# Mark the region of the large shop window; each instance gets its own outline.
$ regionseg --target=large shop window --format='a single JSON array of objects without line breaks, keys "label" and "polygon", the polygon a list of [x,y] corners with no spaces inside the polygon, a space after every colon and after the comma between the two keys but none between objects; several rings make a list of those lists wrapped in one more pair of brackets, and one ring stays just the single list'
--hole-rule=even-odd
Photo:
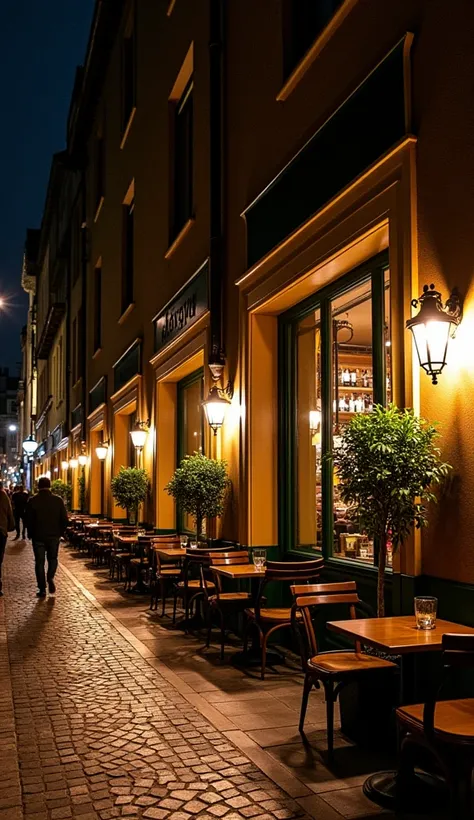
[{"label": "large shop window", "polygon": [[[204,396],[204,376],[203,369],[201,368],[178,383],[177,388],[178,437],[177,460],[178,465],[185,456],[198,452],[204,453],[204,421],[202,403]],[[195,524],[191,516],[178,509],[177,514],[177,524],[179,532],[195,533]]]},{"label": "large shop window", "polygon": [[356,413],[370,413],[374,403],[386,404],[391,401],[390,318],[390,283],[387,254],[383,253],[369,263],[346,275],[287,313],[280,318],[280,396],[281,418],[280,453],[280,541],[291,549],[303,552],[321,551],[326,557],[372,565],[377,561],[377,546],[362,532],[341,499],[337,476],[328,457],[345,427]]}]

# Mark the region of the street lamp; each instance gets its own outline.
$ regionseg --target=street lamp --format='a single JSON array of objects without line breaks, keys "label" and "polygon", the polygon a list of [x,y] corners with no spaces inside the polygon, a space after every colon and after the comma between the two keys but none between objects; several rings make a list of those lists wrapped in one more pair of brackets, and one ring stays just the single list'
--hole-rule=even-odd
[{"label": "street lamp", "polygon": [[32,456],[36,452],[38,445],[32,434],[23,441],[22,445],[23,449],[28,456]]},{"label": "street lamp", "polygon": [[11,432],[15,432],[17,429],[16,425],[12,424],[10,425],[9,426],[9,431]]},{"label": "street lamp", "polygon": [[411,330],[413,335],[420,365],[431,378],[434,385],[438,383],[437,377],[442,371],[446,364],[447,351],[449,343],[449,339],[454,337],[456,329],[462,318],[462,301],[460,295],[454,290],[443,307],[440,291],[439,293],[432,284],[424,286],[422,295],[417,299],[412,300],[412,307],[419,307],[418,314],[406,322],[407,329]]}]

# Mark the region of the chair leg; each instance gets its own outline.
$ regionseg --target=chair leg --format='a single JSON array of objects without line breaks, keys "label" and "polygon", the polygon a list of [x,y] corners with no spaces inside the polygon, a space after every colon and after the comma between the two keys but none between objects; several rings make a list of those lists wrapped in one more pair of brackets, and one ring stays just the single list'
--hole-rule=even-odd
[{"label": "chair leg", "polygon": [[307,672],[305,676],[300,713],[299,730],[300,733],[304,734],[304,724],[307,708],[309,696],[312,686],[312,679],[311,674]]},{"label": "chair leg", "polygon": [[471,764],[464,765],[458,761],[456,767],[451,770],[450,784],[451,810],[451,817],[463,820],[471,816],[471,790],[472,768]]},{"label": "chair leg", "polygon": [[[165,582],[164,578],[160,578],[160,593],[162,601],[162,607],[161,616],[164,617],[165,613],[166,597]],[[158,605],[158,600],[157,603]]]},{"label": "chair leg", "polygon": [[177,590],[174,591],[173,609],[172,624],[175,625],[176,621],[177,598]]},{"label": "chair leg", "polygon": [[206,644],[206,648],[209,648],[210,646],[211,637],[212,633],[212,611],[211,606],[208,606],[207,611],[207,619],[206,617],[207,623]]},{"label": "chair leg", "polygon": [[334,690],[332,681],[327,681],[322,685],[324,685],[326,705],[327,723],[327,747],[328,757],[331,761],[333,757],[334,747]]}]

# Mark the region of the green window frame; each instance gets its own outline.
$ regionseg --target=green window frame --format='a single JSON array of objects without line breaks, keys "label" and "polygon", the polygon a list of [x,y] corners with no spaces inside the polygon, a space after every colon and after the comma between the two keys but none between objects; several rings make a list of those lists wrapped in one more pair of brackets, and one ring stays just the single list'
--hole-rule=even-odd
[{"label": "green window frame", "polygon": [[[186,454],[186,416],[185,411],[186,391],[195,384],[200,383],[200,389],[201,401],[204,401],[204,368],[201,367],[178,382],[177,387],[177,464],[178,466]],[[195,531],[190,529],[185,526],[185,514],[178,504],[176,511],[177,524],[177,532],[195,536]],[[201,414],[201,430],[202,452],[205,453],[204,418],[204,411]]]},{"label": "green window frame", "polygon": [[[357,286],[366,282],[371,284],[372,321],[373,402],[384,405],[386,401],[385,310],[385,274],[389,267],[388,251],[384,251],[321,289],[280,316],[278,329],[279,393],[279,542],[284,552],[314,557],[315,553],[322,554],[329,563],[370,571],[376,570],[378,559],[377,543],[374,547],[374,565],[363,566],[354,560],[333,557],[333,532],[334,528],[333,495],[333,468],[326,456],[332,452],[333,440],[333,389],[332,302]],[[306,549],[297,546],[297,499],[298,485],[296,480],[297,460],[297,326],[300,321],[316,310],[320,311],[321,343],[320,369],[322,422],[321,427],[321,449],[322,529],[322,550]]]}]

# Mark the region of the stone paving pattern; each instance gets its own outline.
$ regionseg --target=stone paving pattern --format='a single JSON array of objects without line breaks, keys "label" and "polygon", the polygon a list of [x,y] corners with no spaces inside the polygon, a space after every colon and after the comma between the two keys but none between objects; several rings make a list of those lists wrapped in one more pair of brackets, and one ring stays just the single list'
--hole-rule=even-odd
[{"label": "stone paving pattern", "polygon": [[[204,820],[253,818],[284,820],[304,815],[303,808],[270,780],[151,666],[62,572],[58,578],[58,594],[43,601],[34,598],[35,586],[30,544],[9,542],[5,563],[5,594],[0,609],[5,619],[11,675],[22,804],[27,820],[63,820],[70,817],[92,820],[120,817],[154,820],[185,820],[198,816]],[[0,820],[17,820],[21,816],[12,727],[11,701],[5,684],[5,644],[3,640],[0,667],[2,672],[0,742],[2,777],[0,796]]]}]

